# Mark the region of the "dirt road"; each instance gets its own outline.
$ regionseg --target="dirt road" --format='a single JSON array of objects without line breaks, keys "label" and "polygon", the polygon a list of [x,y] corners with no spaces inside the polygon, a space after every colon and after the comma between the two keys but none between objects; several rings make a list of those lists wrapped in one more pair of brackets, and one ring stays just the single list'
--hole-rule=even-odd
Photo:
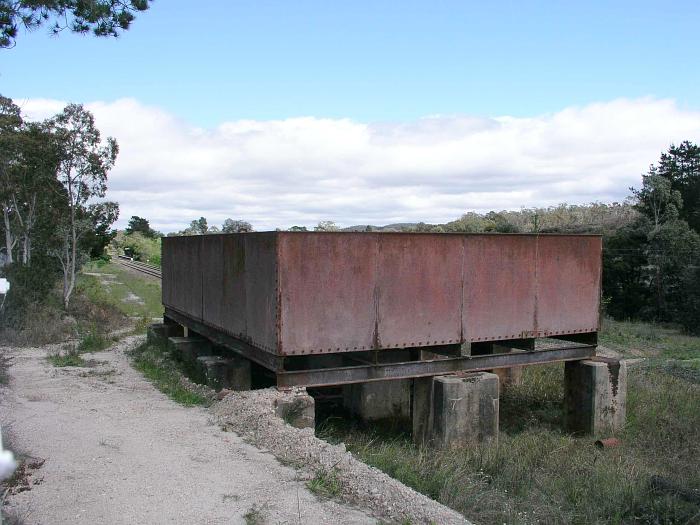
[{"label": "dirt road", "polygon": [[247,444],[235,434],[224,432],[212,423],[207,409],[181,407],[158,391],[129,365],[123,350],[137,341],[131,336],[108,351],[84,356],[99,362],[91,368],[56,368],[46,361],[47,348],[8,350],[13,357],[11,387],[0,392],[0,415],[3,425],[10,428],[13,442],[23,451],[46,461],[30,475],[32,489],[9,497],[10,507],[29,524],[235,524],[239,523],[302,524],[352,524],[377,523],[366,512],[331,501],[321,501],[309,491],[293,469],[284,467],[270,455]]}]

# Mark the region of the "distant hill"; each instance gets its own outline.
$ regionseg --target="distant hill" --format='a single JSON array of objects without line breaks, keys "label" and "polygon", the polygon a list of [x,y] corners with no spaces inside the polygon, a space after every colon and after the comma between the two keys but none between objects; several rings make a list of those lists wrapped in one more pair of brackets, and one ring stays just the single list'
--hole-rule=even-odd
[{"label": "distant hill", "polygon": [[372,231],[403,231],[415,228],[419,223],[396,223],[382,226],[368,225],[356,225],[348,227],[342,229],[342,231],[355,232],[360,232],[367,231],[368,226]]}]

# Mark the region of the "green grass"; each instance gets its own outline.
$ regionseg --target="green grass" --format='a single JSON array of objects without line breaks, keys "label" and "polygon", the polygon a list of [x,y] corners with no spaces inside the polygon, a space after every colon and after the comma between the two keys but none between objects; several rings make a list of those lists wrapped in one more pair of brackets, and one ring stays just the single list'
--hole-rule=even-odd
[{"label": "green grass", "polygon": [[130,352],[133,362],[133,366],[138,370],[161,391],[177,402],[185,406],[204,405],[209,404],[209,400],[198,393],[190,390],[183,385],[181,380],[183,376],[182,372],[169,356],[166,349],[161,346],[145,343]]},{"label": "green grass", "polygon": [[307,486],[311,492],[323,498],[331,498],[338,497],[341,492],[341,484],[336,472],[334,469],[318,469],[311,480],[307,482]]},{"label": "green grass", "polygon": [[52,353],[47,356],[47,358],[55,367],[65,367],[69,366],[76,367],[84,367],[87,363],[81,356],[77,348],[71,345],[66,345],[63,350]]},{"label": "green grass", "polygon": [[[102,302],[114,306],[127,316],[145,318],[149,323],[152,318],[163,316],[163,310],[160,283],[131,273],[115,263],[98,264],[93,262],[86,265],[79,279],[78,286],[93,302]],[[92,275],[85,275],[85,272],[92,273],[106,274],[105,278]],[[142,303],[133,300],[129,300],[130,294],[137,296]],[[115,278],[109,278],[111,274]],[[143,325],[147,324],[144,320]]]},{"label": "green grass", "polygon": [[265,523],[264,514],[261,508],[255,505],[245,513],[243,517],[246,525],[261,525]]},{"label": "green grass", "polygon": [[695,351],[700,340],[680,334],[672,329],[624,323],[606,327],[603,338],[607,347],[613,340],[620,349],[631,340],[636,354],[648,358],[628,369],[627,426],[619,435],[622,443],[618,448],[597,449],[592,437],[574,437],[562,431],[563,364],[527,367],[524,371],[524,383],[502,392],[499,444],[495,446],[478,446],[449,450],[435,450],[415,447],[409,434],[356,424],[335,417],[322,423],[316,434],[333,442],[342,442],[362,460],[419,491],[457,510],[478,524],[570,523],[575,524],[700,523],[700,504],[687,501],[674,494],[656,492],[651,485],[652,476],[660,476],[685,489],[700,489],[700,385]]}]

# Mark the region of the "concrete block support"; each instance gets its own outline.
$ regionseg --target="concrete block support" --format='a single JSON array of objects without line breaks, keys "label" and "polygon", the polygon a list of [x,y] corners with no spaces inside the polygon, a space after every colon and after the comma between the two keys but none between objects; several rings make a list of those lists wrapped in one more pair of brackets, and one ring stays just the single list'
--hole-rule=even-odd
[{"label": "concrete block support", "polygon": [[624,427],[626,414],[627,367],[624,361],[613,359],[598,357],[591,360],[567,362],[565,366],[565,398],[564,403],[566,428],[570,432],[582,434],[590,434],[596,437],[604,437],[612,435]]},{"label": "concrete block support", "polygon": [[495,374],[482,372],[459,375],[439,376],[431,379],[421,379],[414,381],[413,422],[414,440],[417,444],[434,446],[438,448],[447,448],[482,443],[496,442],[498,437],[499,403],[499,379]]},{"label": "concrete block support", "polygon": [[294,389],[288,392],[281,393],[280,397],[275,400],[275,413],[287,423],[292,426],[298,428],[315,428],[315,402],[313,397],[308,394],[304,388],[299,389]]},{"label": "concrete block support", "polygon": [[[523,368],[521,365],[516,367],[496,369],[492,371],[499,377],[501,389],[516,385],[521,385],[523,381]],[[514,350],[512,348],[494,344],[493,349],[493,354],[508,353]]]},{"label": "concrete block support", "polygon": [[183,335],[183,328],[178,324],[174,324],[170,323],[166,324],[162,323],[156,323],[149,325],[147,331],[147,342],[150,344],[166,344],[169,337],[177,337]]},{"label": "concrete block support", "polygon": [[173,358],[182,362],[185,366],[195,370],[198,357],[212,354],[211,344],[208,340],[201,338],[175,337],[168,337],[168,346]]},{"label": "concrete block support", "polygon": [[366,421],[375,421],[385,419],[403,419],[408,420],[411,416],[411,380],[403,379],[354,384],[344,387],[344,407],[351,413]]},{"label": "concrete block support", "polygon": [[227,358],[220,356],[210,355],[196,357],[197,365],[198,375],[207,385],[216,390],[227,389],[237,391],[251,390],[251,365],[249,360],[239,357],[233,357]]}]

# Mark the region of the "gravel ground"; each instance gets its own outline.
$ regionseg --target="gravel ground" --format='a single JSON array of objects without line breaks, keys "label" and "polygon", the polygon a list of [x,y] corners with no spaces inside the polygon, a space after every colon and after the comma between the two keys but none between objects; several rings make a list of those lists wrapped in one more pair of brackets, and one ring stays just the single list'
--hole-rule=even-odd
[{"label": "gravel ground", "polygon": [[375,468],[369,466],[356,459],[342,445],[333,445],[315,437],[312,429],[296,429],[284,423],[274,412],[275,399],[296,395],[280,393],[275,388],[245,392],[232,392],[212,408],[219,424],[249,438],[251,442],[270,451],[283,462],[295,465],[310,479],[319,472],[332,473],[340,483],[343,498],[362,507],[367,508],[390,522],[420,524],[468,524],[462,515],[413,490]]},{"label": "gravel ground", "polygon": [[[8,507],[28,524],[238,524],[257,517],[257,523],[284,524],[356,524],[377,523],[371,514],[376,506],[362,508],[319,498],[309,492],[299,471],[283,466],[270,454],[247,443],[235,433],[222,431],[206,408],[183,408],[159,392],[128,364],[124,351],[141,341],[142,337],[129,337],[110,350],[84,356],[94,361],[91,368],[53,368],[44,357],[55,347],[5,349],[13,358],[10,387],[0,390],[0,420],[20,451],[33,456],[25,485],[29,489],[8,496]],[[392,492],[397,490],[387,477],[385,482]],[[367,487],[376,487],[373,477],[367,481]],[[450,523],[436,518],[435,523]]]}]

